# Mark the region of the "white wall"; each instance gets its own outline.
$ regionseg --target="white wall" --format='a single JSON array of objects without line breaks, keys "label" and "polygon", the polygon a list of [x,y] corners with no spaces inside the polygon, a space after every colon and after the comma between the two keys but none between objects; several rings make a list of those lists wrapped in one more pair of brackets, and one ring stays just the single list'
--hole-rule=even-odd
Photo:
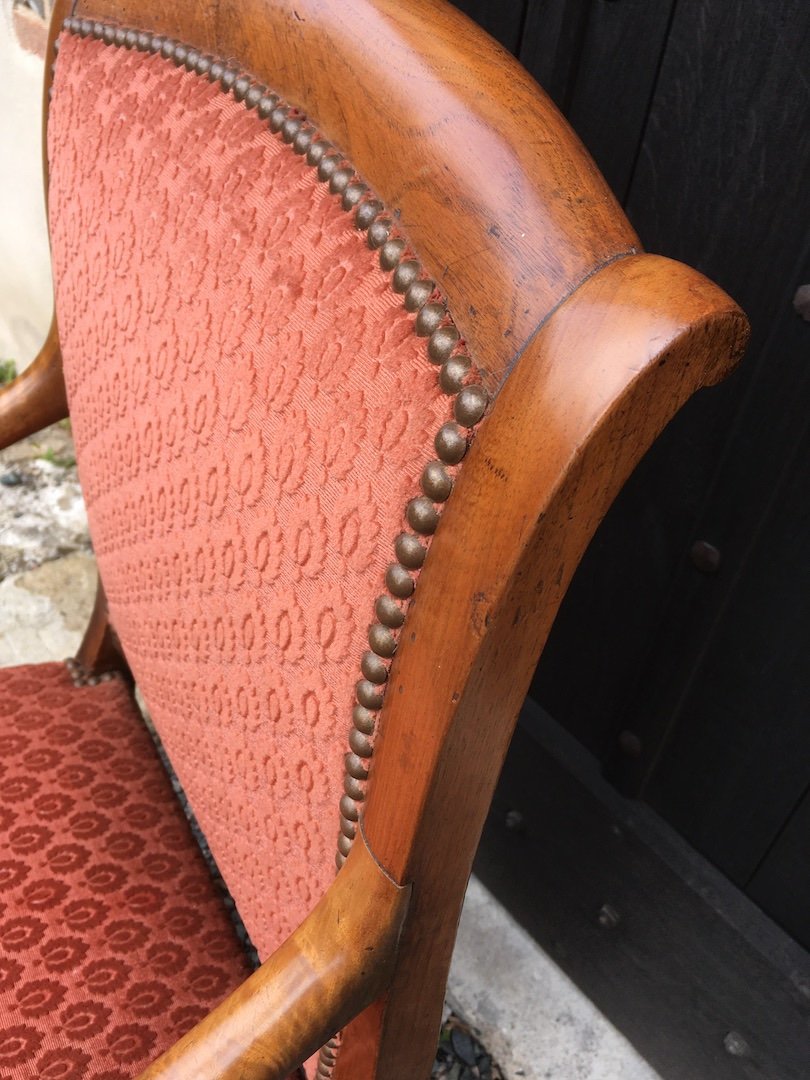
[{"label": "white wall", "polygon": [[41,173],[41,111],[43,68],[41,60],[20,47],[12,30],[12,0],[0,0],[0,184],[0,359],[14,358],[22,368],[36,355],[48,329],[52,307],[50,268]]}]

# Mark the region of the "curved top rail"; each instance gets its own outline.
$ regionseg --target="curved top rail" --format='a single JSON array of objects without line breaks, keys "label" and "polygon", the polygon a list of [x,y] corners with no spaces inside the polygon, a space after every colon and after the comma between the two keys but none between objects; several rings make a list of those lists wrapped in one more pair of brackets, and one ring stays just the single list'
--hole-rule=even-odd
[{"label": "curved top rail", "polygon": [[516,60],[456,9],[437,0],[214,0],[168,5],[159,0],[79,0],[73,14],[168,35],[221,58],[231,58],[299,108],[340,148],[396,216],[427,271],[445,293],[456,322],[491,389],[496,387],[548,314],[589,275],[618,256],[639,250],[637,238],[596,167],[557,109]]}]

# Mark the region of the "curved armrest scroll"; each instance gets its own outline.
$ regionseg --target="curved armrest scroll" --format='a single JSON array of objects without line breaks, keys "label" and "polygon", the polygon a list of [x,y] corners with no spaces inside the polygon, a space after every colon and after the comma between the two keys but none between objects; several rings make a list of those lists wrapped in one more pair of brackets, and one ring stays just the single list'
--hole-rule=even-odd
[{"label": "curved armrest scroll", "polygon": [[32,364],[7,386],[0,391],[0,450],[68,416],[68,407],[56,324],[53,320],[45,343]]},{"label": "curved armrest scroll", "polygon": [[398,886],[380,869],[359,832],[348,859],[331,888],[301,926],[249,979],[141,1075],[140,1080],[282,1080],[387,988],[392,976],[400,933],[410,899],[410,888]]}]

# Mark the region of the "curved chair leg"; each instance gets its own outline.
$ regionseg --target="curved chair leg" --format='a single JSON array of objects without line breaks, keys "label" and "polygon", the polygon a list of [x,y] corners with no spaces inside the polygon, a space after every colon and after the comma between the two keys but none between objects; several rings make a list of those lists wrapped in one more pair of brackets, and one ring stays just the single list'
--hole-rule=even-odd
[{"label": "curved chair leg", "polygon": [[0,448],[4,448],[68,416],[68,408],[56,322],[53,320],[43,347],[31,365],[11,383],[0,391]]},{"label": "curved chair leg", "polygon": [[119,640],[109,619],[108,607],[102,582],[99,577],[94,605],[89,623],[74,662],[78,675],[83,681],[111,671],[116,671],[131,679],[130,670],[121,648]]}]

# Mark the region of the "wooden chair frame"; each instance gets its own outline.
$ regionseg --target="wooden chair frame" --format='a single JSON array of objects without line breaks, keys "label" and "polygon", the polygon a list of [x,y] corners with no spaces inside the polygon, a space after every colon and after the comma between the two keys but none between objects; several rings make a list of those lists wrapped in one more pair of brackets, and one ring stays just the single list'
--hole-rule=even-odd
[{"label": "wooden chair frame", "polygon": [[[438,282],[495,404],[473,443],[431,548],[389,678],[365,806],[356,841],[332,888],[299,929],[248,981],[146,1072],[142,1080],[280,1080],[343,1027],[341,1052],[325,1051],[317,1074],[343,1080],[412,1080],[429,1072],[457,922],[477,842],[523,697],[567,585],[594,530],[629,473],[670,418],[692,393],[723,378],[740,357],[747,339],[747,320],[727,295],[687,267],[641,253],[638,240],[583,148],[547,98],[514,60],[456,11],[432,0],[228,0],[168,5],[152,0],[59,0],[47,55],[65,19],[151,32],[228,60],[279,92],[335,143],[398,219],[429,275]],[[0,395],[0,444],[5,445],[68,414],[55,326],[35,364]],[[82,654],[86,667],[111,662],[113,645],[101,594]]]}]

